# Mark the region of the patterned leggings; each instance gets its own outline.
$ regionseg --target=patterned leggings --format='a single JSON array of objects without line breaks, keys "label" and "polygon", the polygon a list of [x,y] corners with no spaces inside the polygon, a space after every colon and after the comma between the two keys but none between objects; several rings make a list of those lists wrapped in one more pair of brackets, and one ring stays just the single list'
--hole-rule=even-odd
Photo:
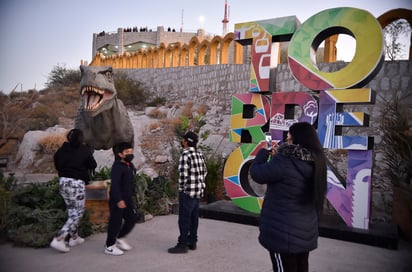
[{"label": "patterned leggings", "polygon": [[58,233],[57,237],[65,238],[69,233],[71,237],[77,237],[78,227],[81,219],[84,213],[85,201],[85,183],[81,180],[77,180],[72,178],[60,177],[59,180],[59,191],[65,202],[68,213],[68,219],[64,225]]}]

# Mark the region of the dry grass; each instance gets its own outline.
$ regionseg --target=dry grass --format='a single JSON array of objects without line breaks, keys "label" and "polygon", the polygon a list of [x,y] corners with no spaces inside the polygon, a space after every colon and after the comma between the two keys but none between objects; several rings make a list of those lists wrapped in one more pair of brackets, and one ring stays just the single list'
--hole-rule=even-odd
[{"label": "dry grass", "polygon": [[64,143],[66,139],[66,135],[64,134],[51,134],[53,135],[49,135],[42,138],[38,141],[38,144],[40,148],[40,152],[43,153],[47,154],[51,154],[55,153],[60,146]]},{"label": "dry grass", "polygon": [[148,116],[152,118],[161,119],[166,117],[166,113],[165,113],[161,111],[157,108],[152,110],[151,110],[148,115]]},{"label": "dry grass", "polygon": [[183,110],[182,111],[182,115],[185,116],[189,117],[190,118],[192,117],[193,105],[193,101],[188,101],[184,106]]},{"label": "dry grass", "polygon": [[206,104],[202,104],[202,105],[197,106],[197,112],[202,115],[205,115],[206,114],[208,110],[208,106]]},{"label": "dry grass", "polygon": [[166,118],[159,121],[164,125],[169,126],[175,126],[173,127],[180,125],[181,123],[181,122],[180,118]]},{"label": "dry grass", "polygon": [[176,127],[180,125],[180,118],[164,118],[155,123],[150,124],[143,132],[140,145],[142,149],[142,151],[148,159],[154,161],[154,157],[150,156],[164,155],[164,143],[171,143],[175,140],[176,134]]},{"label": "dry grass", "polygon": [[152,131],[158,129],[160,126],[161,125],[157,122],[153,122],[155,123],[151,123],[148,127],[149,131]]}]

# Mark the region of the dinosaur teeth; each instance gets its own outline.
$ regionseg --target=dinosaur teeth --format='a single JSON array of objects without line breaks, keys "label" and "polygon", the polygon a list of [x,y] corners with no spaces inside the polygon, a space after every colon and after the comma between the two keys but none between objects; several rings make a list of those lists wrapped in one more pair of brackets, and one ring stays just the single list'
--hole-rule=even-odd
[{"label": "dinosaur teeth", "polygon": [[101,89],[91,86],[86,86],[82,88],[81,94],[83,95],[88,92],[93,93],[99,94],[100,95],[104,95],[105,91]]},{"label": "dinosaur teeth", "polygon": [[84,86],[81,90],[84,102],[84,109],[88,111],[92,111],[96,110],[103,104],[104,100],[105,91],[101,89],[91,86]]}]

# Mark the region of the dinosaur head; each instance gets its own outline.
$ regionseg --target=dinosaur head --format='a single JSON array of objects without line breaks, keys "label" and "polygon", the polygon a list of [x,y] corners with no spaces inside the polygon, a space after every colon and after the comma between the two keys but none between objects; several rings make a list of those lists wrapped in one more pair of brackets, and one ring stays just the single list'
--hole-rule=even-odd
[{"label": "dinosaur head", "polygon": [[108,66],[88,66],[80,65],[81,75],[80,89],[81,101],[81,107],[83,111],[84,111],[93,117],[104,111],[111,109],[113,105],[113,102],[117,94],[116,90],[114,86],[112,74],[112,67]]}]

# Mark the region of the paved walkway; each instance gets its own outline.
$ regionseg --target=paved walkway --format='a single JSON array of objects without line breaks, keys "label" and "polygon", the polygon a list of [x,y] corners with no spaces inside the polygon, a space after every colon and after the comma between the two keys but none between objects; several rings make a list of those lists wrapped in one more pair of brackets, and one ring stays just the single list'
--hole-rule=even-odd
[{"label": "paved walkway", "polygon": [[[198,249],[187,254],[175,255],[167,253],[167,249],[175,245],[178,234],[176,214],[157,217],[142,224],[137,224],[133,232],[129,235],[128,240],[135,248],[122,256],[108,256],[103,253],[103,247],[106,237],[105,233],[96,234],[86,238],[86,242],[79,246],[72,248],[69,253],[60,253],[50,248],[35,249],[14,247],[8,243],[0,245],[0,272],[95,272],[110,271],[127,272],[131,271],[156,272],[204,272],[226,271],[247,272],[267,272],[272,271],[268,253],[257,242],[258,227],[200,218]],[[335,272],[339,271],[376,272],[412,272],[412,244],[401,240],[399,250],[393,250],[325,238],[319,238],[319,248],[311,253],[309,260],[311,272]]]}]

